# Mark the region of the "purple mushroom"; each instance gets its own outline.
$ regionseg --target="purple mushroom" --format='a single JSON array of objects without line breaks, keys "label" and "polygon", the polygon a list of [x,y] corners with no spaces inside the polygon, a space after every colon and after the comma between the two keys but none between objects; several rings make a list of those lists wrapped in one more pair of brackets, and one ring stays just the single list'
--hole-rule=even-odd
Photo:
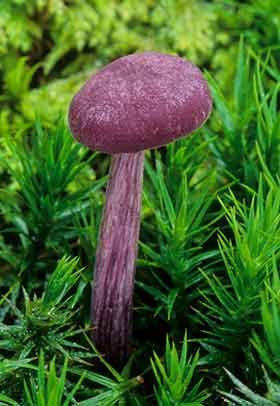
[{"label": "purple mushroom", "polygon": [[132,304],[138,241],[139,233],[144,153],[145,149],[160,147],[202,126],[210,114],[212,102],[207,82],[203,78],[201,72],[196,66],[180,57],[153,52],[144,52],[121,57],[92,76],[75,96],[70,106],[69,115],[70,128],[75,137],[83,144],[92,149],[112,154],[112,161],[96,257],[92,299],[91,317],[94,326],[93,339],[98,349],[108,355],[109,359],[115,363],[122,362],[128,354],[131,335],[132,315]]}]

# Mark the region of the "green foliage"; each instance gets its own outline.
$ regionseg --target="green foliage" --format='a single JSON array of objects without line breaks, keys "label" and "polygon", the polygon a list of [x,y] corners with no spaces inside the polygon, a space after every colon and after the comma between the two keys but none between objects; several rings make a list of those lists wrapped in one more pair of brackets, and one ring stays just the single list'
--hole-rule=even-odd
[{"label": "green foliage", "polygon": [[[146,0],[140,3],[134,0],[123,0],[116,3],[112,0],[105,2],[97,0],[74,0],[70,2],[63,0],[2,0],[0,12],[0,71],[3,78],[3,88],[7,93],[2,101],[2,119],[6,122],[2,129],[19,128],[27,124],[26,120],[33,122],[36,113],[46,121],[51,122],[68,105],[71,95],[91,73],[92,69],[112,60],[121,55],[139,50],[157,50],[178,53],[198,63],[206,63],[216,70],[219,78],[231,79],[233,65],[231,61],[236,54],[235,43],[238,35],[245,32],[246,40],[255,49],[261,46],[269,47],[279,40],[279,25],[278,0],[267,1],[264,7],[261,2],[240,2],[232,0],[208,2],[204,1]],[[275,48],[276,58],[280,55]],[[46,106],[49,111],[46,115]]]},{"label": "green foliage", "polygon": [[[236,57],[236,42],[239,34],[245,33],[246,40],[253,48],[270,47],[279,42],[279,15],[278,0],[266,1],[264,6],[261,1],[240,2],[236,0],[191,1],[175,0],[145,0],[140,3],[135,0],[122,0],[117,3],[113,0],[104,1],[96,0],[15,0],[2,0],[0,12],[0,71],[3,81],[3,89],[7,93],[3,100],[0,95],[2,116],[5,124],[0,127],[6,131],[14,128],[23,130],[23,126],[29,127],[37,114],[45,121],[49,123],[55,119],[61,110],[65,110],[73,93],[91,73],[94,68],[99,67],[121,55],[142,50],[156,50],[177,53],[201,64],[205,63],[217,72],[219,80],[227,88],[233,74],[232,58]],[[279,49],[274,47],[275,58],[279,60]]]},{"label": "green foliage", "polygon": [[[279,0],[237,0],[159,0],[119,0],[2,0],[0,8],[0,336],[0,405],[99,405],[137,406],[178,404],[215,406],[225,403],[248,406],[279,404],[280,346],[279,259],[280,212],[279,39]],[[214,98],[214,111],[207,125],[194,135],[146,155],[142,218],[134,302],[134,329],[131,358],[122,370],[116,370],[90,344],[84,331],[90,332],[90,286],[108,169],[109,158],[94,154],[74,142],[61,117],[65,116],[71,96],[96,69],[124,54],[144,50],[174,53],[190,59],[204,69]],[[186,336],[182,344],[177,344],[187,328],[191,339],[192,357]],[[268,372],[260,370],[262,362]],[[234,392],[232,381],[239,393]]]},{"label": "green foliage", "polygon": [[224,1],[217,1],[217,5],[220,13],[223,13],[222,24],[229,29],[234,26],[236,29],[236,35],[238,36],[245,33],[246,37],[250,44],[254,46],[255,49],[259,47],[268,47],[275,44],[279,41],[279,37],[280,33],[279,28],[279,5],[277,0],[270,0],[263,2],[260,0],[249,0],[245,1],[237,0],[226,0]]},{"label": "green foliage", "polygon": [[[47,56],[45,63],[45,69],[47,74],[63,56],[72,49],[82,51],[87,47],[94,50],[98,58],[126,52],[134,48],[139,48],[139,39],[144,39],[146,45],[153,42],[162,44],[166,43],[177,52],[190,52],[192,57],[209,52],[213,44],[214,38],[211,32],[213,22],[215,15],[209,6],[203,2],[196,2],[192,1],[187,5],[182,1],[145,1],[140,4],[132,0],[123,0],[117,5],[111,0],[108,5],[96,0],[92,0],[88,2],[74,0],[69,6],[65,0],[57,0],[50,2],[46,0],[32,1],[5,1],[3,5],[1,16],[2,40],[2,53],[6,54],[10,45],[14,50],[31,51],[37,41],[44,45],[43,30],[47,29],[55,44]],[[199,18],[203,17],[204,23],[194,28],[193,21],[198,19],[198,13],[200,13]],[[130,33],[128,24],[133,21],[136,28]],[[203,40],[208,37],[208,49],[202,46]],[[158,28],[158,35],[154,36],[154,40],[148,38],[155,32]],[[149,30],[145,34],[145,24]],[[194,43],[186,38],[192,38]],[[189,24],[185,26],[187,20]],[[110,44],[111,39],[114,43]]]},{"label": "green foliage", "polygon": [[110,365],[96,349],[90,341],[89,343],[100,362],[110,375],[109,377],[93,372],[72,368],[71,372],[76,375],[83,377],[90,382],[95,384],[98,387],[88,392],[94,393],[96,394],[79,403],[80,406],[90,406],[94,404],[102,406],[125,405],[130,401],[134,404],[140,405],[142,401],[141,397],[136,396],[133,390],[139,386],[139,385],[144,383],[142,376],[138,376],[130,378],[131,369],[133,360],[133,355],[128,361],[120,373]]},{"label": "green foliage", "polygon": [[238,53],[236,45],[240,36],[244,36],[247,44],[256,51],[271,50],[273,54],[274,63],[279,60],[279,19],[280,17],[278,0],[270,0],[263,2],[259,0],[217,0],[213,2],[219,28],[217,39],[219,46],[212,59],[211,63],[212,69],[218,72],[219,82],[226,91],[228,96],[231,97],[231,92],[230,88],[234,72],[235,63],[231,63],[236,60]]},{"label": "green foliage", "polygon": [[239,361],[240,353],[247,354],[250,350],[248,341],[253,329],[259,325],[260,319],[260,295],[272,270],[273,262],[273,257],[279,258],[280,250],[280,240],[274,237],[280,232],[280,189],[271,188],[265,196],[261,180],[257,193],[253,193],[250,204],[240,202],[232,192],[227,196],[229,203],[221,202],[230,228],[232,237],[230,239],[224,234],[220,232],[219,241],[219,247],[223,259],[225,272],[222,276],[204,274],[209,284],[212,294],[208,291],[203,293],[205,309],[200,314],[202,321],[208,325],[207,333],[208,337],[204,341],[210,354],[204,358],[203,363],[226,365],[231,365]]},{"label": "green foliage", "polygon": [[16,371],[22,369],[36,369],[31,363],[32,359],[31,358],[27,359],[29,358],[23,359],[24,358],[16,360],[8,359],[0,359],[0,380],[1,384],[7,379],[11,378]]},{"label": "green foliage", "polygon": [[[154,309],[155,315],[159,314],[163,317],[169,319],[178,317],[180,309],[190,305],[198,295],[196,289],[202,282],[203,276],[199,270],[199,266],[205,265],[205,269],[211,266],[216,259],[218,250],[209,250],[206,254],[202,249],[213,233],[213,225],[216,219],[209,209],[215,196],[210,190],[214,187],[214,172],[206,177],[205,173],[198,174],[194,167],[186,166],[184,160],[194,163],[199,160],[199,156],[206,150],[207,144],[198,145],[192,140],[186,143],[182,142],[176,149],[170,145],[167,160],[173,164],[166,168],[163,166],[159,155],[156,156],[154,169],[147,159],[145,165],[147,177],[146,181],[146,192],[144,196],[145,205],[151,210],[147,214],[149,223],[144,224],[150,234],[149,239],[149,244],[140,243],[145,259],[139,260],[139,265],[151,268],[151,273],[153,277],[151,285],[139,280],[138,285],[151,296],[157,304]],[[180,178],[176,184],[176,190],[172,190],[174,186],[174,176],[178,176],[180,173]],[[152,231],[150,226],[151,214],[155,219]],[[185,168],[180,172],[180,167]]]},{"label": "green foliage", "polygon": [[280,359],[279,355],[280,333],[280,304],[279,300],[280,284],[279,272],[277,268],[276,259],[274,259],[272,266],[272,272],[271,281],[269,280],[266,285],[262,297],[261,311],[262,313],[262,320],[264,337],[256,334],[255,331],[252,342],[259,354],[261,359],[271,371],[273,371],[277,376],[279,380],[280,376]]},{"label": "green foliage", "polygon": [[0,394],[0,406],[18,406],[18,403],[10,398],[4,395]]},{"label": "green foliage", "polygon": [[23,96],[29,91],[31,82],[34,75],[36,71],[39,67],[39,64],[34,65],[32,68],[28,66],[26,57],[22,57],[18,59],[16,64],[10,66],[9,69],[5,72],[4,79],[4,86],[5,94],[1,98],[1,99],[9,102],[15,104],[20,101]]},{"label": "green foliage", "polygon": [[[277,105],[277,100],[279,92],[279,87],[276,83],[279,77],[269,63],[269,55],[264,61],[245,50],[242,38],[240,43],[234,83],[232,92],[233,96],[231,101],[226,100],[216,82],[208,75],[216,108],[213,129],[209,133],[214,142],[210,141],[210,147],[222,172],[232,179],[250,186],[256,189],[260,171],[264,171],[267,177],[271,178],[270,182],[277,179],[280,173],[279,150],[279,115]],[[222,133],[223,137],[214,137],[216,133]],[[269,80],[270,86],[266,86]]]},{"label": "green foliage", "polygon": [[[26,405],[33,406],[69,406],[74,399],[75,392],[77,392],[83,380],[83,375],[78,381],[70,392],[67,392],[65,387],[66,383],[66,376],[68,368],[68,362],[66,358],[62,367],[60,375],[57,376],[55,359],[51,359],[48,371],[46,368],[45,359],[43,351],[40,352],[38,367],[34,368],[37,372],[37,378],[31,377],[29,384],[24,380],[24,393]],[[7,406],[9,405],[14,406],[20,406],[17,402],[6,396],[0,393],[0,405]]]},{"label": "green foliage", "polygon": [[[16,128],[21,128],[25,120],[33,122],[35,115],[39,115],[44,121],[51,123],[62,109],[64,112],[73,93],[91,73],[93,69],[122,55],[140,50],[159,50],[180,53],[195,61],[202,61],[209,58],[215,46],[215,34],[216,18],[213,7],[203,0],[189,2],[169,0],[147,0],[140,3],[134,0],[122,0],[117,3],[113,0],[104,1],[96,0],[74,0],[70,2],[65,0],[11,0],[2,0],[0,12],[0,73],[3,72],[4,86],[7,90],[8,99],[4,101],[5,110]],[[40,70],[36,73],[29,93],[21,89],[28,90],[30,79],[40,65]],[[11,101],[19,114],[21,121],[16,123]],[[27,54],[30,68],[26,67],[26,59],[19,60],[19,56]],[[11,124],[3,117],[9,129]],[[11,86],[11,78],[16,78]],[[10,98],[16,94],[16,100]],[[28,72],[27,76],[22,74]],[[20,83],[19,78],[23,79]]]},{"label": "green foliage", "polygon": [[167,335],[166,342],[164,364],[155,351],[151,363],[156,380],[156,385],[154,388],[157,401],[159,406],[183,405],[188,406],[199,406],[203,405],[208,396],[204,391],[200,389],[201,381],[195,384],[191,384],[199,359],[198,351],[194,357],[188,355],[188,347],[187,334],[185,334],[180,356],[179,355],[174,342],[171,345]]},{"label": "green foliage", "polygon": [[83,378],[82,376],[68,395],[65,395],[66,391],[65,387],[66,383],[66,377],[68,365],[67,358],[65,361],[59,376],[57,376],[55,359],[51,360],[48,371],[46,370],[45,363],[45,359],[42,350],[40,353],[38,366],[37,379],[31,378],[30,383],[24,382],[24,393],[27,404],[31,406],[68,406],[73,399],[75,394],[78,390],[82,382]]},{"label": "green foliage", "polygon": [[[1,323],[0,328],[1,337],[0,344],[0,349],[12,353],[15,360],[24,360],[26,357],[35,356],[43,349],[47,352],[49,357],[53,354],[60,353],[76,360],[91,356],[91,354],[86,352],[85,347],[75,341],[74,337],[83,331],[77,327],[77,322],[75,322],[75,306],[82,294],[84,285],[83,283],[78,284],[78,281],[81,276],[81,270],[76,271],[78,260],[64,257],[58,262],[57,266],[51,275],[41,297],[34,295],[32,300],[25,290],[23,290],[24,302],[24,311],[17,308],[12,305],[12,312],[16,318],[16,323],[12,325]],[[69,293],[76,285],[78,286],[74,294],[69,295]],[[23,362],[27,363],[28,359]]]},{"label": "green foliage", "polygon": [[[49,133],[43,131],[38,124],[35,133],[30,139],[25,139],[24,142],[17,142],[9,138],[5,138],[7,168],[16,183],[8,189],[2,191],[0,206],[2,213],[9,225],[8,229],[4,230],[19,239],[18,245],[11,251],[8,245],[3,244],[0,256],[4,257],[10,261],[11,265],[20,268],[21,272],[38,260],[38,257],[47,251],[58,250],[63,254],[67,250],[67,246],[78,237],[73,228],[73,217],[82,214],[89,206],[89,196],[94,193],[98,196],[97,192],[105,182],[104,178],[96,181],[93,174],[87,173],[88,165],[95,155],[85,159],[87,152],[82,146],[73,143],[68,131],[61,124]],[[76,190],[75,182],[83,176],[88,178],[83,180],[86,187]]]},{"label": "green foliage", "polygon": [[226,369],[226,373],[234,384],[236,388],[244,397],[242,398],[233,394],[229,393],[222,392],[226,399],[226,402],[232,406],[276,406],[280,404],[280,386],[278,383],[274,383],[269,377],[266,371],[264,369],[264,375],[265,381],[267,388],[267,393],[265,397],[259,395],[250,389],[228,371]]}]

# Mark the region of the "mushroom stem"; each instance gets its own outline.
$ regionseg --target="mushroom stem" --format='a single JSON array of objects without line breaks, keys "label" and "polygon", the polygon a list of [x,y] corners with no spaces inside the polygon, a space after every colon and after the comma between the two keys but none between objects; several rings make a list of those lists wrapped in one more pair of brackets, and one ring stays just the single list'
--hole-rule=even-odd
[{"label": "mushroom stem", "polygon": [[132,306],[135,272],[135,265],[137,254],[137,243],[139,236],[142,187],[143,173],[144,151],[134,153],[124,153],[113,155],[106,195],[106,199],[96,256],[91,314],[93,325],[93,339],[98,350],[105,353],[113,363],[122,363],[127,355],[131,336]]}]

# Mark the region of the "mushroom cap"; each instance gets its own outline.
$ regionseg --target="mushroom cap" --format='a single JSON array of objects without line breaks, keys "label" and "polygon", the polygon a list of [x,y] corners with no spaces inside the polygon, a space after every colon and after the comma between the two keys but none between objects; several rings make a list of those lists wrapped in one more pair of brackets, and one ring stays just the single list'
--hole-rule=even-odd
[{"label": "mushroom cap", "polygon": [[211,111],[212,101],[207,83],[199,69],[190,62],[180,57],[153,52],[145,52],[132,54],[118,59],[106,66],[91,77],[74,97],[71,103],[69,111],[69,122],[72,133],[81,143],[92,149],[108,153],[118,153],[137,152],[143,150],[162,146],[199,128],[207,119]]}]

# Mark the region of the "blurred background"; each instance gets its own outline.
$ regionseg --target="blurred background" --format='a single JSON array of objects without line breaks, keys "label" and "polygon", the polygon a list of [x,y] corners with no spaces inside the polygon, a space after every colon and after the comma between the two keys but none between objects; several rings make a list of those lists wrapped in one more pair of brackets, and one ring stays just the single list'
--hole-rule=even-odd
[{"label": "blurred background", "polygon": [[31,125],[36,115],[46,124],[55,120],[61,112],[65,112],[71,97],[84,81],[98,68],[120,56],[142,50],[156,50],[179,54],[211,72],[225,91],[233,76],[239,38],[242,33],[248,43],[256,53],[260,49],[264,50],[271,46],[275,55],[275,64],[279,58],[280,28],[279,0],[249,0],[245,1],[229,0],[214,0],[210,1],[194,0],[8,0],[1,0],[0,15],[0,132],[15,131],[23,131]]}]

